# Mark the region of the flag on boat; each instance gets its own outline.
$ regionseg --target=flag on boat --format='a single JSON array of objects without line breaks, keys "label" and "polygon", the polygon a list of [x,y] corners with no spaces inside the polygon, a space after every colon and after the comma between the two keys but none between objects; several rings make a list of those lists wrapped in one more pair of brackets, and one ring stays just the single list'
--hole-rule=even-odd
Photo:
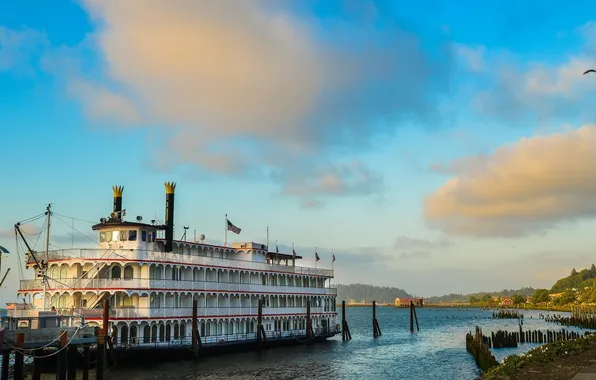
[{"label": "flag on boat", "polygon": [[10,254],[8,253],[10,253],[5,247],[1,246],[0,247],[0,253]]},{"label": "flag on boat", "polygon": [[276,244],[276,254],[279,254],[279,249],[277,243]]},{"label": "flag on boat", "polygon": [[226,218],[227,220],[227,230],[232,232],[236,234],[240,234],[241,230],[240,228],[239,228],[229,221],[230,220]]},{"label": "flag on boat", "polygon": [[317,263],[320,259],[320,258],[317,252],[316,251],[315,249],[315,256]]},{"label": "flag on boat", "polygon": [[332,258],[332,263],[336,261],[335,255],[333,253]]},{"label": "flag on boat", "polygon": [[292,252],[293,258],[294,261],[296,257],[296,253],[294,248],[293,250],[293,254]]}]

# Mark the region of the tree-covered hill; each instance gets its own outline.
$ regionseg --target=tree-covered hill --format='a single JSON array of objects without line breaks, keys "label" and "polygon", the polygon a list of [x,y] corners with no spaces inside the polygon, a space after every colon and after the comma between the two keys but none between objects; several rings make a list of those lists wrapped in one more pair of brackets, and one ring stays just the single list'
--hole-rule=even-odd
[{"label": "tree-covered hill", "polygon": [[578,273],[574,268],[571,272],[570,275],[557,281],[553,286],[550,291],[550,293],[559,293],[563,292],[568,289],[583,289],[587,287],[592,287],[594,284],[594,279],[596,279],[596,266],[592,264],[591,268],[582,270]]},{"label": "tree-covered hill", "polygon": [[393,303],[396,298],[412,298],[412,296],[402,289],[393,287],[384,287],[360,284],[355,284],[343,285],[339,284],[336,285],[338,292],[337,299],[340,303],[343,299],[347,302],[353,301],[354,302],[371,302],[374,300],[380,303]]},{"label": "tree-covered hill", "polygon": [[504,289],[498,292],[481,292],[469,294],[447,294],[449,295],[430,297],[425,300],[431,303],[465,303],[469,302],[472,297],[477,299],[481,299],[487,295],[491,297],[493,296],[498,297],[506,296],[511,297],[517,294],[525,297],[532,296],[536,290],[530,287],[515,290],[511,289],[512,290]]}]

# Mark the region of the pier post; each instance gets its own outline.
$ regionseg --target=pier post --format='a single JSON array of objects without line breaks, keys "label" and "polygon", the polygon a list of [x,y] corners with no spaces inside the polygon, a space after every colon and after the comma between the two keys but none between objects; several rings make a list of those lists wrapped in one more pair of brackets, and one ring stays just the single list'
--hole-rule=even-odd
[{"label": "pier post", "polygon": [[342,303],[342,341],[347,341],[352,339],[348,324],[346,318],[346,311],[345,300],[343,300]]},{"label": "pier post", "polygon": [[61,350],[58,355],[58,363],[57,380],[66,380],[67,370],[67,353],[68,355],[67,349],[63,348],[67,346],[67,333],[64,329],[60,335],[60,348]]},{"label": "pier post", "polygon": [[[2,366],[0,379],[3,380],[8,380],[9,378],[9,366]],[[8,363],[10,358],[10,350],[6,349],[8,350],[3,350],[2,355],[2,363]]]},{"label": "pier post", "polygon": [[90,353],[89,346],[84,346],[83,351],[83,357],[82,380],[89,380],[89,371],[90,357]]},{"label": "pier post", "polygon": [[105,336],[103,330],[104,329],[100,329],[97,339],[97,350],[96,373],[96,380],[104,380],[105,355]]},{"label": "pier post", "polygon": [[376,318],[376,301],[373,300],[372,303],[372,310],[373,318],[372,322],[373,326],[373,337],[376,338],[382,335],[379,327],[378,322]]},{"label": "pier post", "polygon": [[[18,350],[15,350],[14,374],[14,380],[23,380],[24,376],[23,368],[24,364],[24,356],[22,352]],[[18,333],[17,336],[16,347],[21,348],[24,346],[24,333]],[[4,361],[3,363],[2,362],[4,368]]]},{"label": "pier post", "polygon": [[192,320],[192,347],[195,359],[199,358],[199,351],[198,336],[199,338],[198,329],[197,316],[198,300],[194,299],[193,301]]},{"label": "pier post", "polygon": [[410,332],[413,333],[414,331],[414,306],[413,301],[411,301],[410,306]]},{"label": "pier post", "polygon": [[68,358],[67,359],[67,380],[76,380],[77,375],[78,359],[78,352],[77,347],[72,344],[64,351],[67,351]]},{"label": "pier post", "polygon": [[[32,380],[41,380],[41,363],[42,363],[44,359],[38,358],[37,357],[33,359]],[[32,352],[34,352],[34,356],[42,356],[43,350],[36,350]]]}]

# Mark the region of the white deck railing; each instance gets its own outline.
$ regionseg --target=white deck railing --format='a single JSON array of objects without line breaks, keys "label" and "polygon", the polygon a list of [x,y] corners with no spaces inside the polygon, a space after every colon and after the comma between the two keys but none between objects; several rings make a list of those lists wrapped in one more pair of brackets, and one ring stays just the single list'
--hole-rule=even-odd
[{"label": "white deck railing", "polygon": [[[320,288],[253,284],[181,280],[183,281],[166,280],[144,279],[103,279],[99,278],[93,279],[52,279],[48,278],[48,285],[47,290],[66,290],[81,289],[101,291],[107,289],[132,289],[135,293],[143,290],[154,291],[160,290],[189,291],[219,292],[224,291],[235,292],[304,294],[337,296],[337,288]],[[43,281],[39,279],[33,280],[20,280],[20,291],[43,290]]]},{"label": "white deck railing", "polygon": [[[192,318],[192,307],[183,307],[181,308],[120,308],[110,309],[110,318],[114,319],[161,318]],[[202,318],[209,317],[235,317],[240,318],[248,316],[256,316],[258,313],[258,307],[197,307],[197,316]],[[266,317],[270,315],[299,315],[306,314],[306,307],[288,307],[272,308],[268,307],[263,309],[263,316]],[[323,307],[311,307],[311,314],[332,313],[332,311],[325,311]]]},{"label": "white deck railing", "polygon": [[217,258],[165,252],[136,250],[114,249],[65,249],[59,250],[49,251],[48,256],[49,260],[73,259],[118,259],[124,261],[130,261],[134,262],[139,260],[155,262],[162,262],[168,264],[176,263],[180,265],[201,265],[215,267],[221,267],[244,270],[272,271],[300,275],[311,275],[333,278],[333,270],[316,268],[285,265],[278,265],[241,260]]}]

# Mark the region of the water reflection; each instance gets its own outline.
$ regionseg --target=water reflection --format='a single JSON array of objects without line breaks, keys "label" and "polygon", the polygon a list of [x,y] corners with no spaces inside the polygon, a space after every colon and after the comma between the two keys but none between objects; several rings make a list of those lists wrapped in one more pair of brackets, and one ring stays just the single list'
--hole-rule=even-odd
[{"label": "water reflection", "polygon": [[[187,361],[166,363],[136,364],[113,371],[111,378],[115,380],[168,379],[313,379],[341,379],[352,380],[375,379],[474,379],[479,373],[471,357],[465,350],[465,334],[478,325],[487,333],[501,329],[515,332],[519,329],[517,320],[492,320],[492,312],[474,309],[418,309],[421,332],[413,334],[409,333],[409,313],[408,309],[377,308],[377,316],[383,336],[373,340],[371,308],[348,308],[347,314],[353,339],[342,343],[340,335],[325,344],[277,348],[260,352],[251,352],[204,358],[196,363]],[[527,311],[523,329],[557,330],[562,327],[538,319],[539,312]],[[508,354],[525,352],[537,345],[525,344],[515,348],[494,350],[495,357],[500,361]]]}]

